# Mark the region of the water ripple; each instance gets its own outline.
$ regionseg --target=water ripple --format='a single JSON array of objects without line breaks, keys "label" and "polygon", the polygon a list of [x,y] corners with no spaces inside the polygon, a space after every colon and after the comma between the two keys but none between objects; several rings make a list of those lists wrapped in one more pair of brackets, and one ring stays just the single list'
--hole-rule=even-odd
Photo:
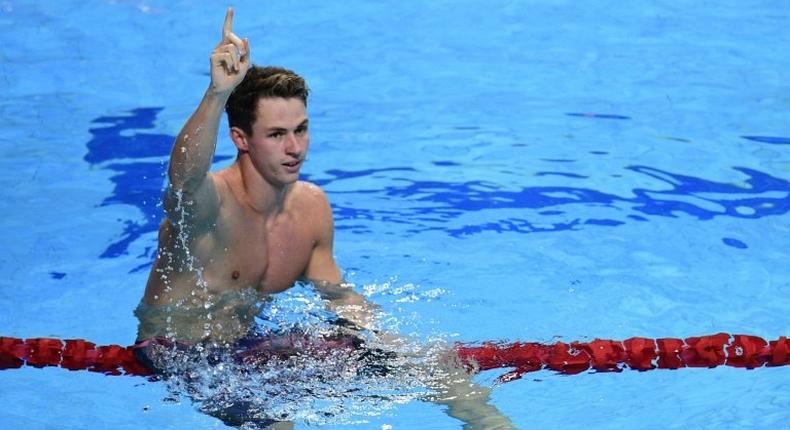
[{"label": "water ripple", "polygon": [[[422,175],[418,168],[407,166],[390,166],[357,170],[333,169],[304,178],[326,188],[331,197],[344,196],[333,203],[337,229],[355,234],[370,234],[372,221],[402,226],[397,235],[406,236],[428,231],[442,231],[451,236],[462,236],[486,231],[527,233],[571,231],[590,226],[616,227],[632,222],[649,222],[652,217],[675,217],[687,215],[703,221],[721,217],[748,219],[785,215],[790,209],[790,182],[749,167],[732,167],[747,178],[740,184],[721,182],[644,165],[624,166],[629,171],[659,181],[660,185],[653,188],[633,187],[626,196],[589,186],[526,186],[513,190],[492,181],[472,180],[462,182],[411,178]],[[99,117],[92,122],[101,126],[90,129],[93,138],[87,142],[88,152],[84,158],[90,165],[113,172],[114,191],[102,202],[102,206],[122,204],[136,207],[144,214],[142,219],[122,219],[123,229],[118,238],[106,248],[100,257],[113,258],[128,253],[130,244],[145,234],[156,231],[163,214],[159,203],[164,180],[165,164],[174,136],[151,132],[161,108],[137,108],[124,115]],[[542,171],[534,173],[536,177],[556,176],[584,184],[591,182],[587,176],[568,172]],[[146,261],[133,270],[142,270],[149,266],[155,248],[149,247],[141,257]],[[431,163],[441,170],[463,167],[456,163],[437,160]],[[783,138],[761,138],[744,136],[749,139],[772,143],[785,143]],[[217,155],[215,161],[231,158]]]}]

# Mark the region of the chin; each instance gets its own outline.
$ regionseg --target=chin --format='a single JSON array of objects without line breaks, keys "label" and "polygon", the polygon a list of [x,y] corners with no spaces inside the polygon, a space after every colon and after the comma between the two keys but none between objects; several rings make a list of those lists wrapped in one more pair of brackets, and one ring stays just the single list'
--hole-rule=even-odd
[{"label": "chin", "polygon": [[283,177],[277,178],[274,184],[279,186],[282,187],[286,187],[294,184],[298,182],[299,180],[299,175],[288,175],[287,177]]}]

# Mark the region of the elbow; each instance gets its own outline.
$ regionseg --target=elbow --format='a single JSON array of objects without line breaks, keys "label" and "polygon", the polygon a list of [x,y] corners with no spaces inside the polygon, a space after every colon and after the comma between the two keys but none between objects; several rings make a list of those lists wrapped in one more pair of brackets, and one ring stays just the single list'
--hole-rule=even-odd
[{"label": "elbow", "polygon": [[191,192],[198,188],[198,187],[207,174],[203,173],[202,175],[180,169],[176,169],[171,166],[168,170],[168,184],[170,189],[176,192]]},{"label": "elbow", "polygon": [[168,171],[167,178],[168,176],[168,185],[169,189],[174,190],[179,190],[183,189],[183,183],[182,178],[179,172],[175,171],[171,165]]}]

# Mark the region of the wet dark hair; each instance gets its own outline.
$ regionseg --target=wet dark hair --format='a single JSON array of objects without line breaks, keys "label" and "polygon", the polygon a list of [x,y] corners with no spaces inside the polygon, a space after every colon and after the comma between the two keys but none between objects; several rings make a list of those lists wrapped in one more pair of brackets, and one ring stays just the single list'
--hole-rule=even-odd
[{"label": "wet dark hair", "polygon": [[292,71],[281,67],[271,66],[263,67],[252,65],[248,70],[243,80],[233,91],[227,101],[225,107],[230,127],[237,127],[252,137],[252,126],[256,119],[256,111],[259,98],[298,98],[302,100],[306,107],[309,90],[303,78]]}]

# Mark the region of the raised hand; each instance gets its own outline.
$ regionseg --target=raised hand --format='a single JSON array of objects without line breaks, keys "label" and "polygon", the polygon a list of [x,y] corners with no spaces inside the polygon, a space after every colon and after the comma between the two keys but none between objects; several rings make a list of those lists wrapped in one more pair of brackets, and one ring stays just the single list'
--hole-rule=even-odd
[{"label": "raised hand", "polygon": [[232,32],[233,14],[233,8],[228,8],[223,25],[222,38],[220,42],[211,54],[210,58],[211,70],[211,90],[216,93],[222,93],[229,94],[241,81],[244,77],[250,65],[250,58],[249,41],[245,38],[243,40]]}]

